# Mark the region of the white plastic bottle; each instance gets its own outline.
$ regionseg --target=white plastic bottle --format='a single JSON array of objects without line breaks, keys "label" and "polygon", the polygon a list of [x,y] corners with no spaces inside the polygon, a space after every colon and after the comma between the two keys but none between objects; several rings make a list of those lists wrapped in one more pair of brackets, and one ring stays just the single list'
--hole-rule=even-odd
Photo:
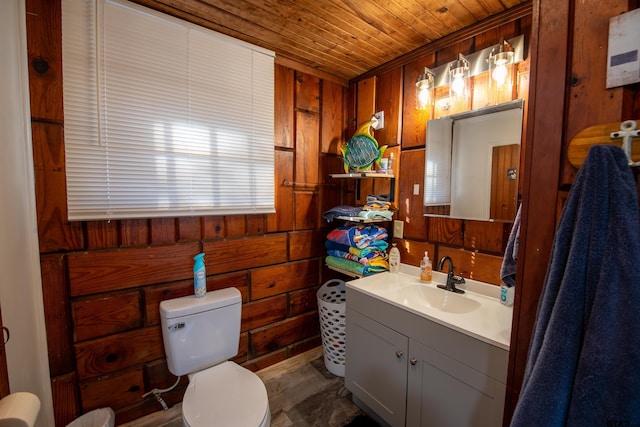
[{"label": "white plastic bottle", "polygon": [[194,295],[198,298],[206,296],[206,271],[204,261],[204,253],[200,253],[194,257],[194,261],[195,261],[193,269],[194,275]]},{"label": "white plastic bottle", "polygon": [[506,306],[509,307],[513,306],[514,298],[515,287],[509,287],[504,283],[501,284],[500,295],[500,302]]},{"label": "white plastic bottle", "polygon": [[432,263],[429,258],[427,250],[424,256],[420,263],[420,281],[427,283],[431,283],[432,279]]},{"label": "white plastic bottle", "polygon": [[397,243],[393,243],[391,248],[389,252],[389,271],[392,273],[398,273],[400,269],[400,264],[401,260],[400,257],[400,253],[397,247]]},{"label": "white plastic bottle", "polygon": [[387,170],[386,174],[387,173],[391,175],[393,175],[394,159],[394,154],[395,153],[391,152],[388,159]]}]

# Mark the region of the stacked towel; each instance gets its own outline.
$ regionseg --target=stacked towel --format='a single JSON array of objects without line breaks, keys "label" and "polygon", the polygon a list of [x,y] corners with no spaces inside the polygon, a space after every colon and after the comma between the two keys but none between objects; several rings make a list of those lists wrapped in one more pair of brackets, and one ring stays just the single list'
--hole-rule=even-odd
[{"label": "stacked towel", "polygon": [[345,205],[336,206],[324,212],[322,217],[328,222],[332,222],[335,218],[340,216],[345,217],[359,217],[371,219],[391,220],[393,215],[392,206],[388,199],[388,195],[369,195],[367,198],[367,203],[362,208]]},{"label": "stacked towel", "polygon": [[637,189],[624,152],[614,145],[594,145],[590,150],[569,193],[553,243],[551,258],[540,301],[528,356],[522,388],[511,426],[602,426],[615,425],[640,426],[640,281],[640,234]]},{"label": "stacked towel", "polygon": [[386,267],[382,266],[364,265],[357,262],[342,258],[331,256],[326,256],[325,261],[328,265],[347,271],[363,276],[366,276],[388,270],[388,266]]},{"label": "stacked towel", "polygon": [[388,244],[386,240],[388,235],[385,228],[374,225],[348,224],[337,228],[331,231],[327,236],[326,246],[328,255],[325,260],[328,265],[358,274],[363,276],[388,270],[388,265],[386,251]]},{"label": "stacked towel", "polygon": [[341,226],[333,230],[327,235],[327,239],[334,242],[349,246],[353,246],[361,249],[367,247],[372,246],[376,247],[383,246],[388,246],[386,240],[388,236],[385,228],[375,225],[365,225],[356,224]]},{"label": "stacked towel", "polygon": [[375,265],[380,260],[386,260],[386,251],[387,245],[376,245],[361,249],[351,246],[345,245],[327,240],[325,244],[328,255],[347,259],[358,262],[363,265]]},{"label": "stacked towel", "polygon": [[391,220],[393,216],[393,211],[387,210],[363,210],[358,213],[359,217],[370,219]]},{"label": "stacked towel", "polygon": [[358,207],[343,205],[337,206],[328,210],[323,213],[323,218],[328,222],[332,222],[335,218],[339,216],[354,217],[360,213],[362,209]]},{"label": "stacked towel", "polygon": [[367,197],[367,201],[362,210],[379,211],[387,211],[391,208],[391,204],[386,197],[382,196],[370,195]]}]

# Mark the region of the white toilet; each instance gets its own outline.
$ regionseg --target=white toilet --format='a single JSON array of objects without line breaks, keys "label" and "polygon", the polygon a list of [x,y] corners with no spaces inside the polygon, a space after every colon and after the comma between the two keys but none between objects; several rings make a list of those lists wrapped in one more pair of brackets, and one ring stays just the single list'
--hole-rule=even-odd
[{"label": "white toilet", "polygon": [[238,354],[241,316],[241,294],[237,288],[227,288],[220,290],[209,292],[202,299],[191,296],[162,301],[160,305],[161,322],[164,344],[169,370],[176,376],[188,375],[189,383],[182,402],[183,425],[189,427],[268,427],[270,423],[270,413],[266,389],[263,383],[257,375],[233,362],[226,360]]}]

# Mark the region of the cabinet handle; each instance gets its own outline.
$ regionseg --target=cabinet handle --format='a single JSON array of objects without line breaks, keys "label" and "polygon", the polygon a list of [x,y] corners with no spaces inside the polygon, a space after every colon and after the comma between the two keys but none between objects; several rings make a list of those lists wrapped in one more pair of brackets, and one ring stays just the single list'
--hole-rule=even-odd
[{"label": "cabinet handle", "polygon": [[410,364],[412,365],[416,365],[417,361],[417,359],[415,358],[411,358],[410,360]]},{"label": "cabinet handle", "polygon": [[403,352],[401,351],[396,351],[395,355],[396,355],[397,358],[401,358],[403,356]]}]

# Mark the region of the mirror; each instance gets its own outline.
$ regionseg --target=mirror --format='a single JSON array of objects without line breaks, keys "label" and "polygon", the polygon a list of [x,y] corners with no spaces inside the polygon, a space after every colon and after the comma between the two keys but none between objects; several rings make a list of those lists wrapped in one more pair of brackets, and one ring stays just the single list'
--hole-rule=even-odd
[{"label": "mirror", "polygon": [[451,218],[506,222],[513,221],[516,213],[520,167],[520,153],[522,129],[523,99],[427,121],[424,191],[424,216],[442,216]]}]

